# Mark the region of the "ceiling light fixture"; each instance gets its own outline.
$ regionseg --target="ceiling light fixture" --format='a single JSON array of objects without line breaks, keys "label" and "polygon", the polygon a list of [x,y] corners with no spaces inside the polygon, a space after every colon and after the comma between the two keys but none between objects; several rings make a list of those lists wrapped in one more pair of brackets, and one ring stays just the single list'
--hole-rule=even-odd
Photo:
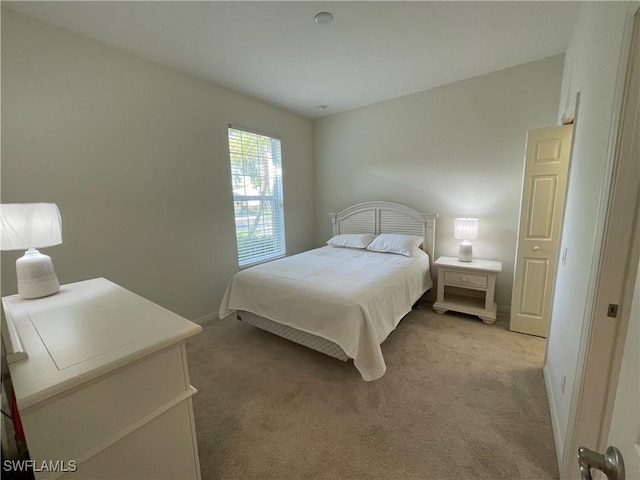
[{"label": "ceiling light fixture", "polygon": [[327,25],[332,23],[333,19],[333,15],[329,12],[319,12],[319,13],[315,15],[314,20],[316,24],[321,25]]}]

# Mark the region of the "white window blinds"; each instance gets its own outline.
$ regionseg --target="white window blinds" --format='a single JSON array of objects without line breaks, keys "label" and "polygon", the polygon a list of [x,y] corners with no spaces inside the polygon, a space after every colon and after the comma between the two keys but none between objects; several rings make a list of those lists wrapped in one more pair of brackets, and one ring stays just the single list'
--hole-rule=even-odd
[{"label": "white window blinds", "polygon": [[279,139],[229,127],[228,131],[233,194],[235,213],[235,224],[239,266],[246,266],[285,255],[285,235],[283,201],[281,146]]}]

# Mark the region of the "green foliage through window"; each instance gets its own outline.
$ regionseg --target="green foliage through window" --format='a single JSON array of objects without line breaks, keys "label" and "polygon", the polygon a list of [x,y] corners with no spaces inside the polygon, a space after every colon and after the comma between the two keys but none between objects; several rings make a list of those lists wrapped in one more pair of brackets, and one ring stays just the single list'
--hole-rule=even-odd
[{"label": "green foliage through window", "polygon": [[279,139],[237,129],[230,127],[228,131],[236,231],[239,265],[244,266],[285,255],[284,215],[283,206],[281,145]]}]

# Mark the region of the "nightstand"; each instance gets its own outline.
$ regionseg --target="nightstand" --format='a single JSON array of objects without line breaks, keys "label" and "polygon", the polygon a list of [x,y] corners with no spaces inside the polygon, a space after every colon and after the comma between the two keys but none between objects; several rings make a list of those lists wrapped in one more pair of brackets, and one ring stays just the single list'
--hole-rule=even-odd
[{"label": "nightstand", "polygon": [[496,321],[497,306],[494,299],[496,275],[502,270],[502,263],[498,261],[476,260],[469,262],[462,262],[453,257],[439,257],[434,264],[438,270],[438,277],[437,300],[432,307],[435,311],[442,314],[449,310],[478,316],[484,323],[491,324]]}]

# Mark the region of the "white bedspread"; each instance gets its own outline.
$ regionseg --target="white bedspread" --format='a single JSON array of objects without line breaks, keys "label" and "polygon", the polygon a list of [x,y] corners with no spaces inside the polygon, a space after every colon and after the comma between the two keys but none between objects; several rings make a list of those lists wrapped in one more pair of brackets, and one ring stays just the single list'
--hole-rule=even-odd
[{"label": "white bedspread", "polygon": [[234,276],[223,298],[220,310],[220,319],[238,310],[244,310],[303,331],[314,334],[337,343],[354,362],[363,379],[370,382],[379,378],[387,371],[380,345],[432,283],[429,273],[429,257],[422,251],[412,258],[401,255],[327,246],[243,270]]}]

